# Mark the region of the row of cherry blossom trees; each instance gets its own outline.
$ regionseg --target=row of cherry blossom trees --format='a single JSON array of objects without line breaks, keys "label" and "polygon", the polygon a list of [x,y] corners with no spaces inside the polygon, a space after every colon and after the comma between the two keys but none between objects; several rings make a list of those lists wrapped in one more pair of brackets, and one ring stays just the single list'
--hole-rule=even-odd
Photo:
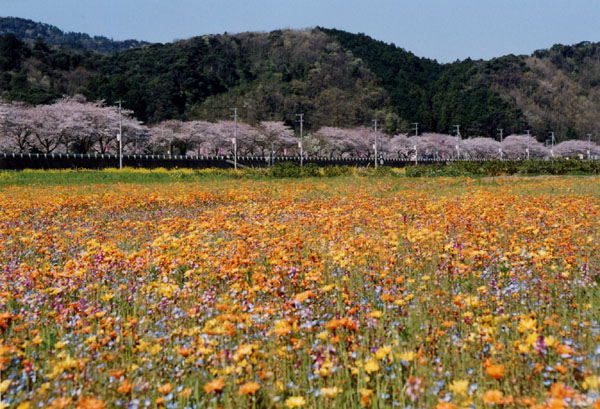
[{"label": "row of cherry blossom trees", "polygon": [[392,156],[409,159],[421,158],[434,159],[454,158],[469,159],[485,159],[489,158],[508,159],[538,159],[555,157],[586,158],[590,156],[598,157],[600,153],[600,146],[591,142],[579,140],[568,140],[554,146],[547,146],[539,142],[533,137],[529,135],[511,135],[505,138],[500,142],[493,139],[480,137],[467,139],[463,139],[443,134],[425,134],[418,136],[396,135],[388,141],[388,151]]},{"label": "row of cherry blossom trees", "polygon": [[[235,135],[238,155],[268,156],[272,152],[277,155],[297,155],[299,139],[292,128],[281,121],[262,121],[253,126],[241,122],[225,121],[214,122],[169,120],[147,127],[134,118],[131,111],[122,110],[120,115],[117,107],[105,105],[101,102],[86,102],[82,96],[64,98],[50,105],[29,106],[18,103],[0,102],[0,152],[85,153],[118,153],[119,120],[122,124],[123,144],[123,153],[150,153],[206,155],[232,155]],[[334,157],[373,157],[376,144],[378,156],[406,159],[448,159],[452,158],[473,159],[496,158],[512,159],[525,158],[574,157],[600,156],[600,148],[597,144],[579,140],[569,140],[554,146],[545,146],[529,135],[510,135],[500,142],[490,138],[463,139],[444,134],[427,133],[417,136],[400,135],[390,136],[367,127],[346,128],[323,127],[304,136],[303,149],[306,155]]]},{"label": "row of cherry blossom trees", "polygon": [[[54,153],[62,152],[79,153],[95,152],[99,153],[114,152],[118,150],[119,112],[117,107],[106,106],[99,102],[86,102],[80,97],[71,97],[62,99],[51,105],[28,106],[20,103],[0,103],[0,152],[31,152]],[[123,144],[125,152],[133,152],[147,142],[147,129],[132,116],[132,111],[122,110]]]}]

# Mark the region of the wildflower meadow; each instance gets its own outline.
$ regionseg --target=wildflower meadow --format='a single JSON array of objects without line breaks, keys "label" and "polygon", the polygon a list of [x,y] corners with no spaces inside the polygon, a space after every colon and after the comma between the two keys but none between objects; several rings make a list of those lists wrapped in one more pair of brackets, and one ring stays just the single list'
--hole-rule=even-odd
[{"label": "wildflower meadow", "polygon": [[397,176],[360,177],[355,175],[325,179],[211,178],[204,180],[139,183],[33,184],[0,186],[0,391],[3,408],[182,408],[538,408],[600,408],[600,335],[598,305],[600,294],[600,178],[591,177],[409,178]]}]

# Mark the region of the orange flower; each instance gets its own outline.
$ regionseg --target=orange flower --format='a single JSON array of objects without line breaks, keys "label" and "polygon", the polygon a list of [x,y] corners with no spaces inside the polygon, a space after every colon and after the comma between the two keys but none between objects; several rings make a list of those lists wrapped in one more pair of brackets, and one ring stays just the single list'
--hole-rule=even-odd
[{"label": "orange flower", "polygon": [[180,348],[178,352],[182,357],[186,357],[188,356],[192,353],[192,349],[190,348]]},{"label": "orange flower", "polygon": [[94,398],[81,398],[77,403],[77,408],[80,409],[104,409],[106,408],[106,404],[102,400]]},{"label": "orange flower", "polygon": [[260,388],[260,384],[256,382],[247,382],[240,386],[239,391],[240,394],[248,395],[249,394],[253,394]]},{"label": "orange flower", "polygon": [[486,369],[486,374],[491,377],[497,380],[498,380],[503,377],[503,376],[505,372],[505,366],[501,364],[491,364],[493,365],[489,365]]},{"label": "orange flower", "polygon": [[129,380],[125,379],[121,382],[121,384],[117,390],[119,392],[124,394],[128,394],[131,390],[133,387],[133,385]]},{"label": "orange flower", "polygon": [[536,404],[537,401],[536,398],[529,397],[525,397],[523,398],[519,398],[517,401],[519,404],[527,406],[531,406],[535,404]]},{"label": "orange flower", "polygon": [[503,397],[503,393],[501,391],[497,390],[493,389],[495,390],[489,390],[484,393],[482,397],[483,402],[489,404],[497,404],[501,402]]},{"label": "orange flower", "polygon": [[122,377],[125,373],[125,370],[121,369],[122,370],[109,370],[109,375],[114,377],[118,379],[118,378]]},{"label": "orange flower", "polygon": [[360,389],[361,398],[361,402],[363,406],[367,406],[370,402],[372,394],[373,396],[374,391],[371,389],[361,388],[363,389]]},{"label": "orange flower", "polygon": [[205,393],[209,393],[214,391],[217,392],[221,392],[223,388],[225,385],[225,383],[222,378],[218,378],[204,385],[203,389]]},{"label": "orange flower", "polygon": [[552,397],[561,399],[566,398],[571,398],[575,395],[575,390],[572,388],[566,385],[562,382],[556,382],[558,383],[553,383],[550,389],[550,393]]},{"label": "orange flower", "polygon": [[457,407],[451,402],[446,402],[440,399],[434,408],[435,409],[454,409]]},{"label": "orange flower", "polygon": [[158,390],[159,393],[163,393],[165,395],[169,394],[173,388],[173,386],[169,383],[165,383],[165,384],[159,387]]},{"label": "orange flower", "polygon": [[303,302],[304,301],[312,296],[313,296],[313,292],[310,290],[300,293],[296,294],[295,299],[295,301],[299,302]]}]

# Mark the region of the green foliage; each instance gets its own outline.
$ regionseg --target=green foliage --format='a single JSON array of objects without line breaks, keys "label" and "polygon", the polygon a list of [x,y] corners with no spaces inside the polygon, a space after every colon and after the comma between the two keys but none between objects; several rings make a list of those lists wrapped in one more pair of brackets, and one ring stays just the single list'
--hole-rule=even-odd
[{"label": "green foliage", "polygon": [[[338,30],[318,28],[333,37],[356,56],[360,57],[377,77],[380,84],[388,91],[390,105],[398,117],[413,122],[419,122],[422,130],[448,133],[454,124],[462,124],[476,136],[495,136],[497,127],[502,127],[506,130],[520,131],[525,121],[522,112],[503,100],[499,94],[492,89],[491,78],[482,73],[487,67],[480,68],[480,63],[469,60],[443,65],[433,60],[417,57],[401,48],[375,40],[363,34],[353,34]],[[500,69],[506,62],[503,60],[493,63],[493,69]]]},{"label": "green foliage", "polygon": [[349,166],[341,166],[336,165],[332,166],[329,166],[323,167],[323,175],[326,177],[330,177],[343,176],[352,175],[353,173],[353,168]]},{"label": "green foliage", "polygon": [[600,174],[600,161],[573,160],[565,159],[557,159],[555,160],[534,160],[508,161],[494,160],[478,162],[458,161],[446,165],[440,164],[408,166],[404,175],[410,177],[462,176],[489,176],[512,175],[575,175]]},{"label": "green foliage", "polygon": [[302,167],[294,162],[283,162],[276,164],[270,168],[270,175],[277,178],[287,178],[310,177],[316,177],[321,176],[321,172],[319,167],[313,163],[308,163],[303,165]]},{"label": "green foliage", "polygon": [[91,36],[83,33],[65,32],[54,26],[47,24],[35,22],[27,19],[12,17],[0,17],[0,33],[10,33],[30,43],[37,43],[38,40],[46,44],[55,45],[61,45],[73,50],[82,51],[88,50],[103,53],[111,53],[137,47],[148,43],[135,40],[115,41],[102,36]]}]

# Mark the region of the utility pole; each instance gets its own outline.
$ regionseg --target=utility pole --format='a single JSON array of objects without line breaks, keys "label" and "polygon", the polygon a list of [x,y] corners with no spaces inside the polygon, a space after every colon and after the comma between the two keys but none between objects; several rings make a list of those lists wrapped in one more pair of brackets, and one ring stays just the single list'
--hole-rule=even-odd
[{"label": "utility pole", "polygon": [[553,152],[555,140],[555,134],[552,130],[552,132],[549,132],[549,133],[551,137],[551,156],[554,157],[554,152]]},{"label": "utility pole", "polygon": [[456,135],[459,139],[461,138],[460,129],[460,125],[454,125],[455,130],[456,134]]},{"label": "utility pole", "polygon": [[235,125],[234,126],[234,137],[233,141],[234,153],[234,169],[237,169],[237,121],[238,117],[237,112],[237,107],[233,108],[230,109],[232,109],[234,113],[232,117],[234,118]]},{"label": "utility pole", "polygon": [[[526,147],[527,160],[531,159],[530,158],[530,140],[531,139],[527,138],[527,148]],[[528,129],[529,130],[525,130],[526,134],[527,137],[531,136],[530,135],[530,130]]]},{"label": "utility pole", "polygon": [[[497,129],[498,132],[499,130],[500,138],[500,142],[502,145],[503,139],[503,129]],[[500,160],[503,160],[503,154],[502,147],[500,147],[499,150],[500,156]]]},{"label": "utility pole", "polygon": [[378,166],[378,161],[377,142],[377,119],[372,120],[372,121],[374,125],[374,146],[373,144],[374,152],[374,163],[376,169]]},{"label": "utility pole", "polygon": [[298,122],[300,123],[300,142],[299,146],[300,150],[300,164],[302,168],[303,166],[303,118],[304,114],[302,113],[300,114],[296,114],[297,118],[298,116],[299,118]]},{"label": "utility pole", "polygon": [[587,152],[588,156],[588,160],[591,160],[591,138],[592,134],[590,133],[587,134],[588,140],[588,148]]},{"label": "utility pole", "polygon": [[411,124],[414,125],[415,135],[416,136],[418,136],[418,127],[419,123],[415,123],[417,122]]},{"label": "utility pole", "polygon": [[119,101],[115,101],[119,104],[118,108],[119,116],[119,132],[117,137],[119,144],[119,169],[122,169],[122,117],[122,100],[117,100]]}]

